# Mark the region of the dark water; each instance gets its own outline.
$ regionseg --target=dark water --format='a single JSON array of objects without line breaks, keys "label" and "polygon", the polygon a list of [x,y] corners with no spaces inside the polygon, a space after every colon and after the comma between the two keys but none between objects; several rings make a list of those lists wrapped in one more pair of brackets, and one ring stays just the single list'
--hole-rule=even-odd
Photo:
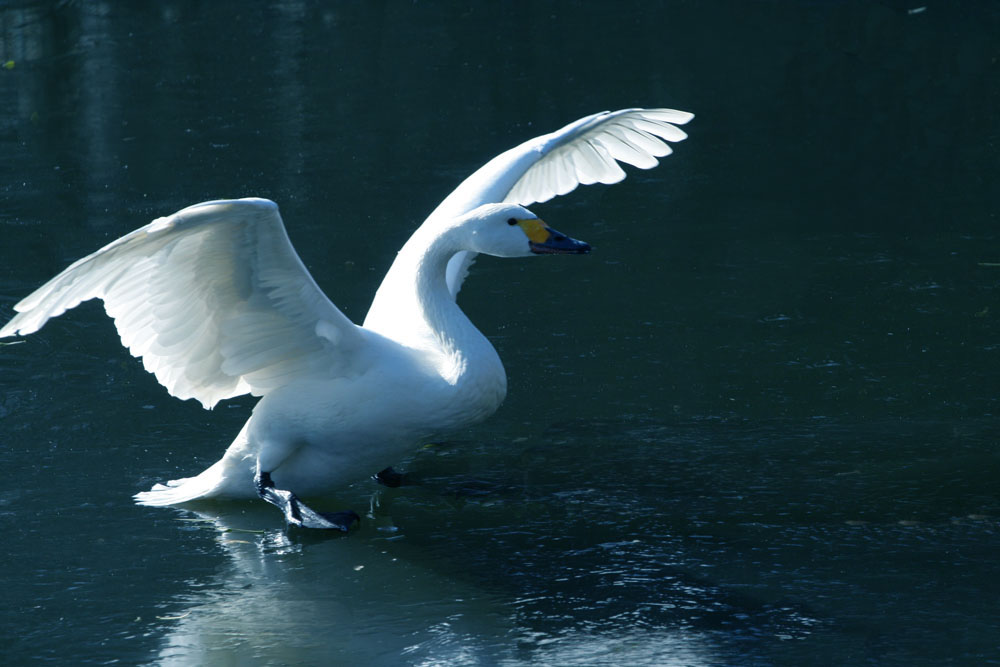
[{"label": "dark water", "polygon": [[97,2],[3,3],[0,13],[0,101],[0,310],[6,319],[13,303],[74,260],[158,215],[210,198],[258,195],[279,201],[293,241],[319,283],[348,315],[359,320],[392,256],[415,226],[466,174],[503,149],[596,110],[640,105],[696,111],[688,140],[654,172],[632,172],[622,185],[587,188],[534,208],[556,227],[595,245],[593,256],[478,262],[460,301],[501,352],[510,376],[510,398],[492,421],[422,449],[402,463],[418,485],[389,491],[361,481],[348,493],[366,523],[346,540],[287,534],[274,510],[254,504],[208,507],[201,513],[134,507],[129,496],[157,481],[197,472],[217,457],[247,417],[252,399],[235,398],[210,413],[172,398],[125,352],[99,306],[83,305],[18,345],[0,347],[0,527],[4,543],[0,651],[5,663],[104,664],[724,665],[989,664],[1000,661],[1000,508],[997,389],[1000,385],[1000,233],[997,218],[1000,5],[984,2],[797,2],[485,3],[458,10],[418,3],[158,3],[144,9]]}]

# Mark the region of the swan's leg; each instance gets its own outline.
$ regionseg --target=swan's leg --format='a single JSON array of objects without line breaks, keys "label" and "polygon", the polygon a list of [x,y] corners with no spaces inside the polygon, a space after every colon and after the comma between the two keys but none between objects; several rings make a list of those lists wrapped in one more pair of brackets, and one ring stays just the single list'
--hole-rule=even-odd
[{"label": "swan's leg", "polygon": [[332,513],[317,512],[308,507],[291,492],[277,488],[272,480],[269,472],[261,471],[259,461],[254,481],[258,495],[264,500],[276,506],[283,511],[287,522],[291,525],[308,528],[325,529],[335,529],[346,533],[355,522],[360,523],[360,517],[353,511],[344,511]]},{"label": "swan's leg", "polygon": [[397,472],[392,467],[388,467],[371,476],[372,479],[385,486],[392,488],[397,488],[405,482],[403,474]]}]

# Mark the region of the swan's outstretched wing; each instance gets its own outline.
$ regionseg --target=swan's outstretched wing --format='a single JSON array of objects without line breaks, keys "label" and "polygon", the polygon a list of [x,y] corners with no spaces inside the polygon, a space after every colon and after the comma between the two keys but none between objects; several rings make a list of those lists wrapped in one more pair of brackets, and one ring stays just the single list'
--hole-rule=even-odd
[{"label": "swan's outstretched wing", "polygon": [[359,329],[321,292],[292,247],[275,204],[263,198],[205,202],[154,221],[78,261],[15,306],[19,314],[0,330],[0,337],[33,333],[50,319],[88,299],[101,298],[124,343],[172,394],[181,399],[196,398],[208,409],[221,399],[248,393],[261,395],[295,377],[350,373],[354,350],[363,339]]},{"label": "swan's outstretched wing", "polygon": [[619,165],[619,161],[646,170],[658,165],[657,158],[669,155],[673,151],[667,142],[683,141],[688,136],[675,125],[686,124],[694,114],[668,109],[632,109],[597,114],[583,119],[557,132],[532,141],[530,147],[539,157],[520,176],[506,195],[504,201],[524,205],[545,201],[573,190],[580,184],[604,183],[611,184],[623,180],[626,175]]},{"label": "swan's outstretched wing", "polygon": [[[659,158],[673,152],[668,142],[683,141],[687,135],[676,125],[683,125],[694,117],[691,113],[669,109],[626,109],[595,114],[579,120],[555,132],[532,139],[497,156],[469,177],[439,205],[427,220],[461,215],[485,203],[506,202],[528,205],[568,193],[581,184],[616,183],[627,176],[618,163],[622,162],[644,169],[655,167]],[[448,264],[448,283],[453,295],[457,293],[474,257],[473,252],[458,253]]]}]

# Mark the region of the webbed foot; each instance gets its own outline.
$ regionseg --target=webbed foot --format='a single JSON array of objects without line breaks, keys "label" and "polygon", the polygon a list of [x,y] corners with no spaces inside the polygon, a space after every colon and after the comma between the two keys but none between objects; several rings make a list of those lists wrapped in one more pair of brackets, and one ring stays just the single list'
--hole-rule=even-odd
[{"label": "webbed foot", "polygon": [[299,501],[298,506],[301,519],[301,523],[295,525],[305,528],[336,530],[347,533],[356,523],[360,525],[360,516],[353,511],[349,510],[334,512],[319,512],[313,510]]},{"label": "webbed foot", "polygon": [[258,495],[264,500],[276,506],[281,509],[288,524],[304,528],[325,529],[332,529],[347,532],[355,522],[360,523],[360,517],[354,512],[349,510],[331,513],[315,511],[306,505],[292,492],[276,488],[268,472],[258,471],[254,480]]},{"label": "webbed foot", "polygon": [[372,476],[372,479],[381,484],[390,488],[397,488],[404,484],[404,475],[396,471],[390,466],[380,471]]}]

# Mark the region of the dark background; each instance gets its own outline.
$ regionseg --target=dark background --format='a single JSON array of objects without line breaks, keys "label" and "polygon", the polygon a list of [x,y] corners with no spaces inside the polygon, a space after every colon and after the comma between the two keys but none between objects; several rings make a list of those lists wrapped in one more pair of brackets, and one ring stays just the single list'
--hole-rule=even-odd
[{"label": "dark background", "polygon": [[[243,662],[522,664],[981,664],[998,660],[997,522],[1000,238],[997,225],[1000,4],[993,2],[692,1],[477,3],[465,8],[419,3],[0,3],[0,315],[69,263],[151,219],[201,200],[252,195],[277,200],[293,242],[322,288],[358,322],[396,251],[428,212],[464,177],[501,150],[601,109],[664,105],[697,113],[673,156],[615,186],[591,186],[533,208],[556,228],[595,245],[590,257],[478,262],[459,300],[504,358],[510,380],[509,400],[492,420],[401,462],[421,485],[380,495],[363,530],[343,541],[286,537],[271,512],[231,507],[199,522],[190,513],[133,507],[129,495],[158,481],[196,472],[219,456],[254,402],[240,397],[209,413],[171,398],[123,349],[99,306],[87,303],[16,346],[0,346],[0,529],[6,537],[3,649],[13,661]],[[352,491],[360,512],[374,490],[362,481]]]}]

